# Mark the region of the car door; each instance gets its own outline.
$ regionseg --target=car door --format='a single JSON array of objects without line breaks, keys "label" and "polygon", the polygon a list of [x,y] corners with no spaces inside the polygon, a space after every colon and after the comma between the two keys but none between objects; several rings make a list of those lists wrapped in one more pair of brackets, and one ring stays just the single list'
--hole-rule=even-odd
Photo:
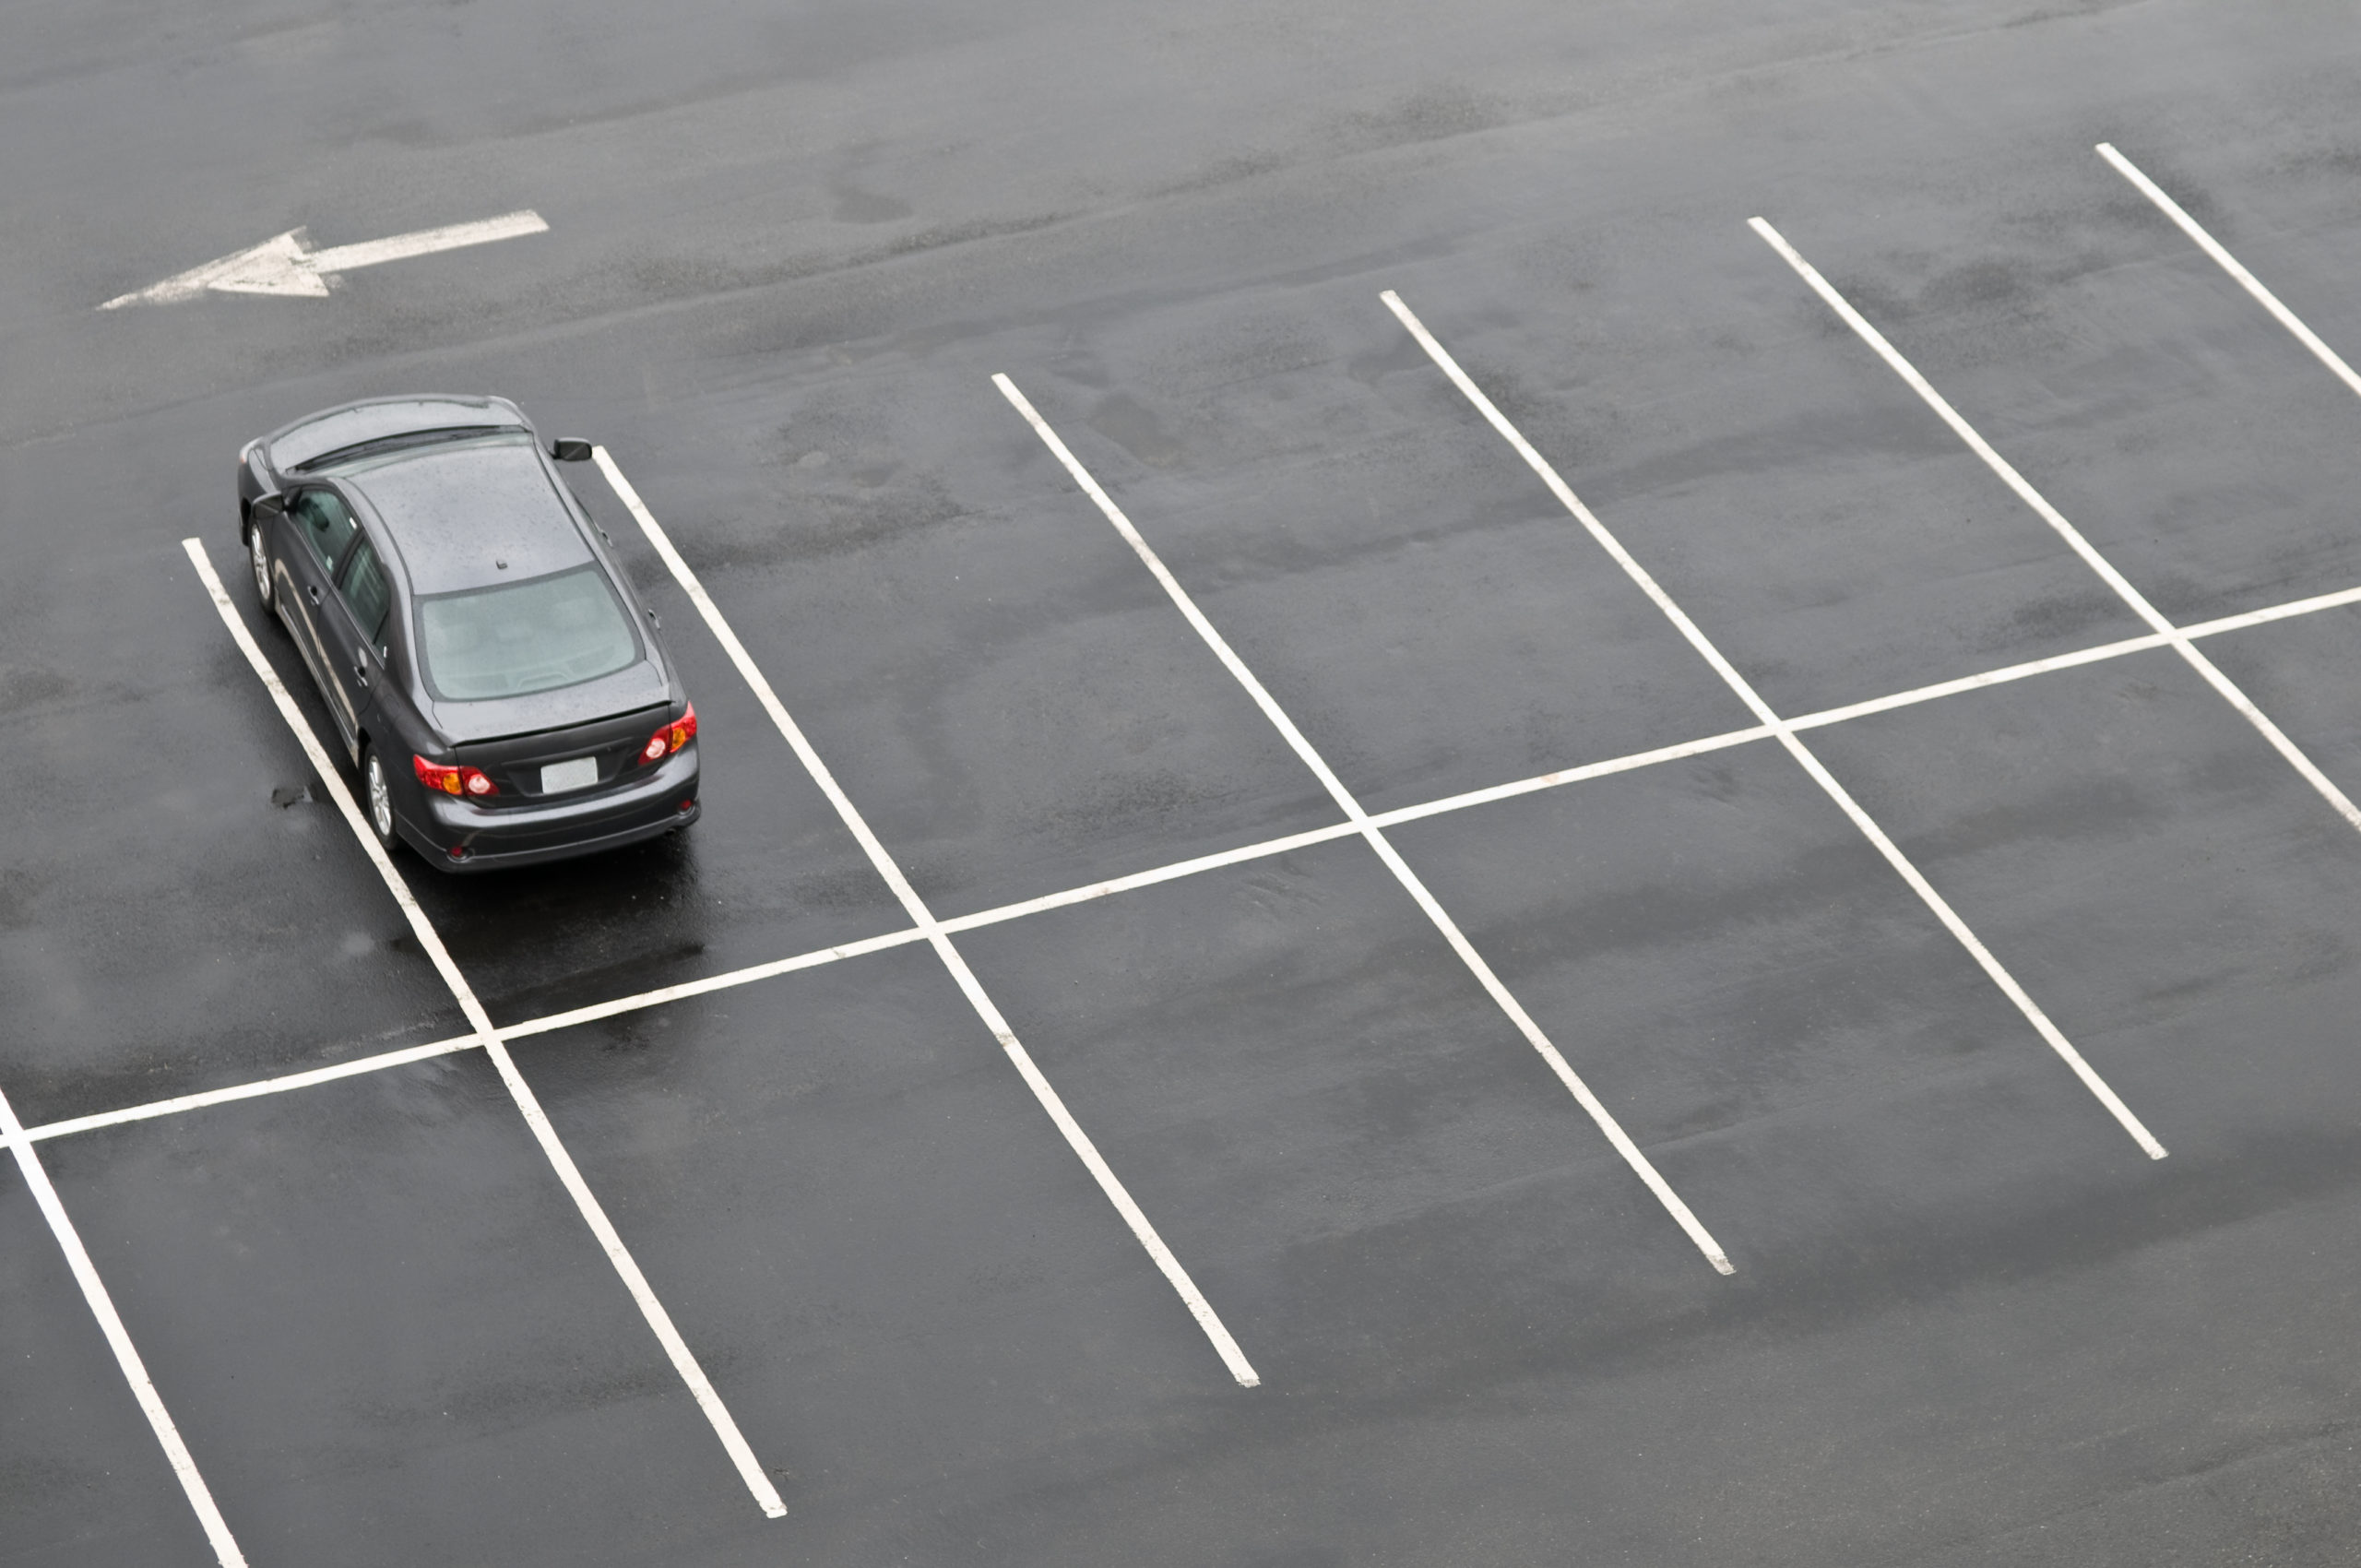
[{"label": "car door", "polygon": [[360,531],[348,548],[336,580],[336,592],[320,617],[331,680],[339,692],[345,711],[350,715],[355,737],[371,708],[388,656],[393,592],[384,562],[364,529]]},{"label": "car door", "polygon": [[322,485],[297,490],[287,502],[287,529],[301,538],[302,546],[284,550],[279,557],[280,601],[290,612],[291,628],[350,756],[358,761],[359,718],[348,685],[337,679],[338,659],[327,641],[324,624],[338,566],[360,529],[351,511],[338,493]]}]

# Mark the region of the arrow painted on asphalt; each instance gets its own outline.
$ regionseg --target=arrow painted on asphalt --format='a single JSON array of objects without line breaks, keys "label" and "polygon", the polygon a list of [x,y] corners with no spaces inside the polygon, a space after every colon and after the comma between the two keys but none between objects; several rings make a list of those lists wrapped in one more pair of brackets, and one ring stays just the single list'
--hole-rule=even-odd
[{"label": "arrow painted on asphalt", "polygon": [[286,296],[325,296],[329,292],[328,276],[396,260],[545,232],[549,225],[534,211],[526,209],[495,218],[317,251],[310,250],[306,231],[300,228],[98,306],[106,311],[135,304],[172,303],[190,299],[207,291]]}]

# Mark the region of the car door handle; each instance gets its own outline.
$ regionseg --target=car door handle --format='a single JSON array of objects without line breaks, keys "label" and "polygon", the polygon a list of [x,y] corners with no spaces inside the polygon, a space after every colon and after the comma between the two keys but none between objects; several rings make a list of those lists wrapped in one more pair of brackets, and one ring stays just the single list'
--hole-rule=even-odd
[{"label": "car door handle", "polygon": [[307,592],[310,601],[316,606],[322,602],[322,590],[315,585],[307,585]]},{"label": "car door handle", "polygon": [[364,689],[369,685],[368,670],[365,662],[356,662],[353,668],[357,686]]}]

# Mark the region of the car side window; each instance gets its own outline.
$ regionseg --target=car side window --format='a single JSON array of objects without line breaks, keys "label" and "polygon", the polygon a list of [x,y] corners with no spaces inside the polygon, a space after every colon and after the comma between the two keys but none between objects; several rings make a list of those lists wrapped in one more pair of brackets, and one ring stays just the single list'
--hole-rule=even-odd
[{"label": "car side window", "polygon": [[386,643],[385,633],[392,600],[392,592],[382,563],[370,541],[364,536],[354,547],[339,583],[339,591],[366,641],[383,655]]},{"label": "car side window", "polygon": [[343,550],[358,529],[354,518],[338,495],[323,489],[300,491],[288,508],[288,514],[324,569],[332,572]]}]

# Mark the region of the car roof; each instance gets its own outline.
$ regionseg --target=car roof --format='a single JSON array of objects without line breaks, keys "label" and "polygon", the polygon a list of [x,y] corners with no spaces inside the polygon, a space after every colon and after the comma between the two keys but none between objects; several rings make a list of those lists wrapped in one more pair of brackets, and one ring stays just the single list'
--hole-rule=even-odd
[{"label": "car roof", "polygon": [[597,558],[527,433],[502,433],[398,450],[336,470],[338,479],[363,497],[391,539],[412,591],[421,596],[516,582],[591,563]]},{"label": "car roof", "polygon": [[529,427],[520,410],[507,399],[485,396],[424,396],[367,399],[310,415],[279,429],[266,439],[270,466],[284,474],[342,450],[410,432],[473,427]]}]

